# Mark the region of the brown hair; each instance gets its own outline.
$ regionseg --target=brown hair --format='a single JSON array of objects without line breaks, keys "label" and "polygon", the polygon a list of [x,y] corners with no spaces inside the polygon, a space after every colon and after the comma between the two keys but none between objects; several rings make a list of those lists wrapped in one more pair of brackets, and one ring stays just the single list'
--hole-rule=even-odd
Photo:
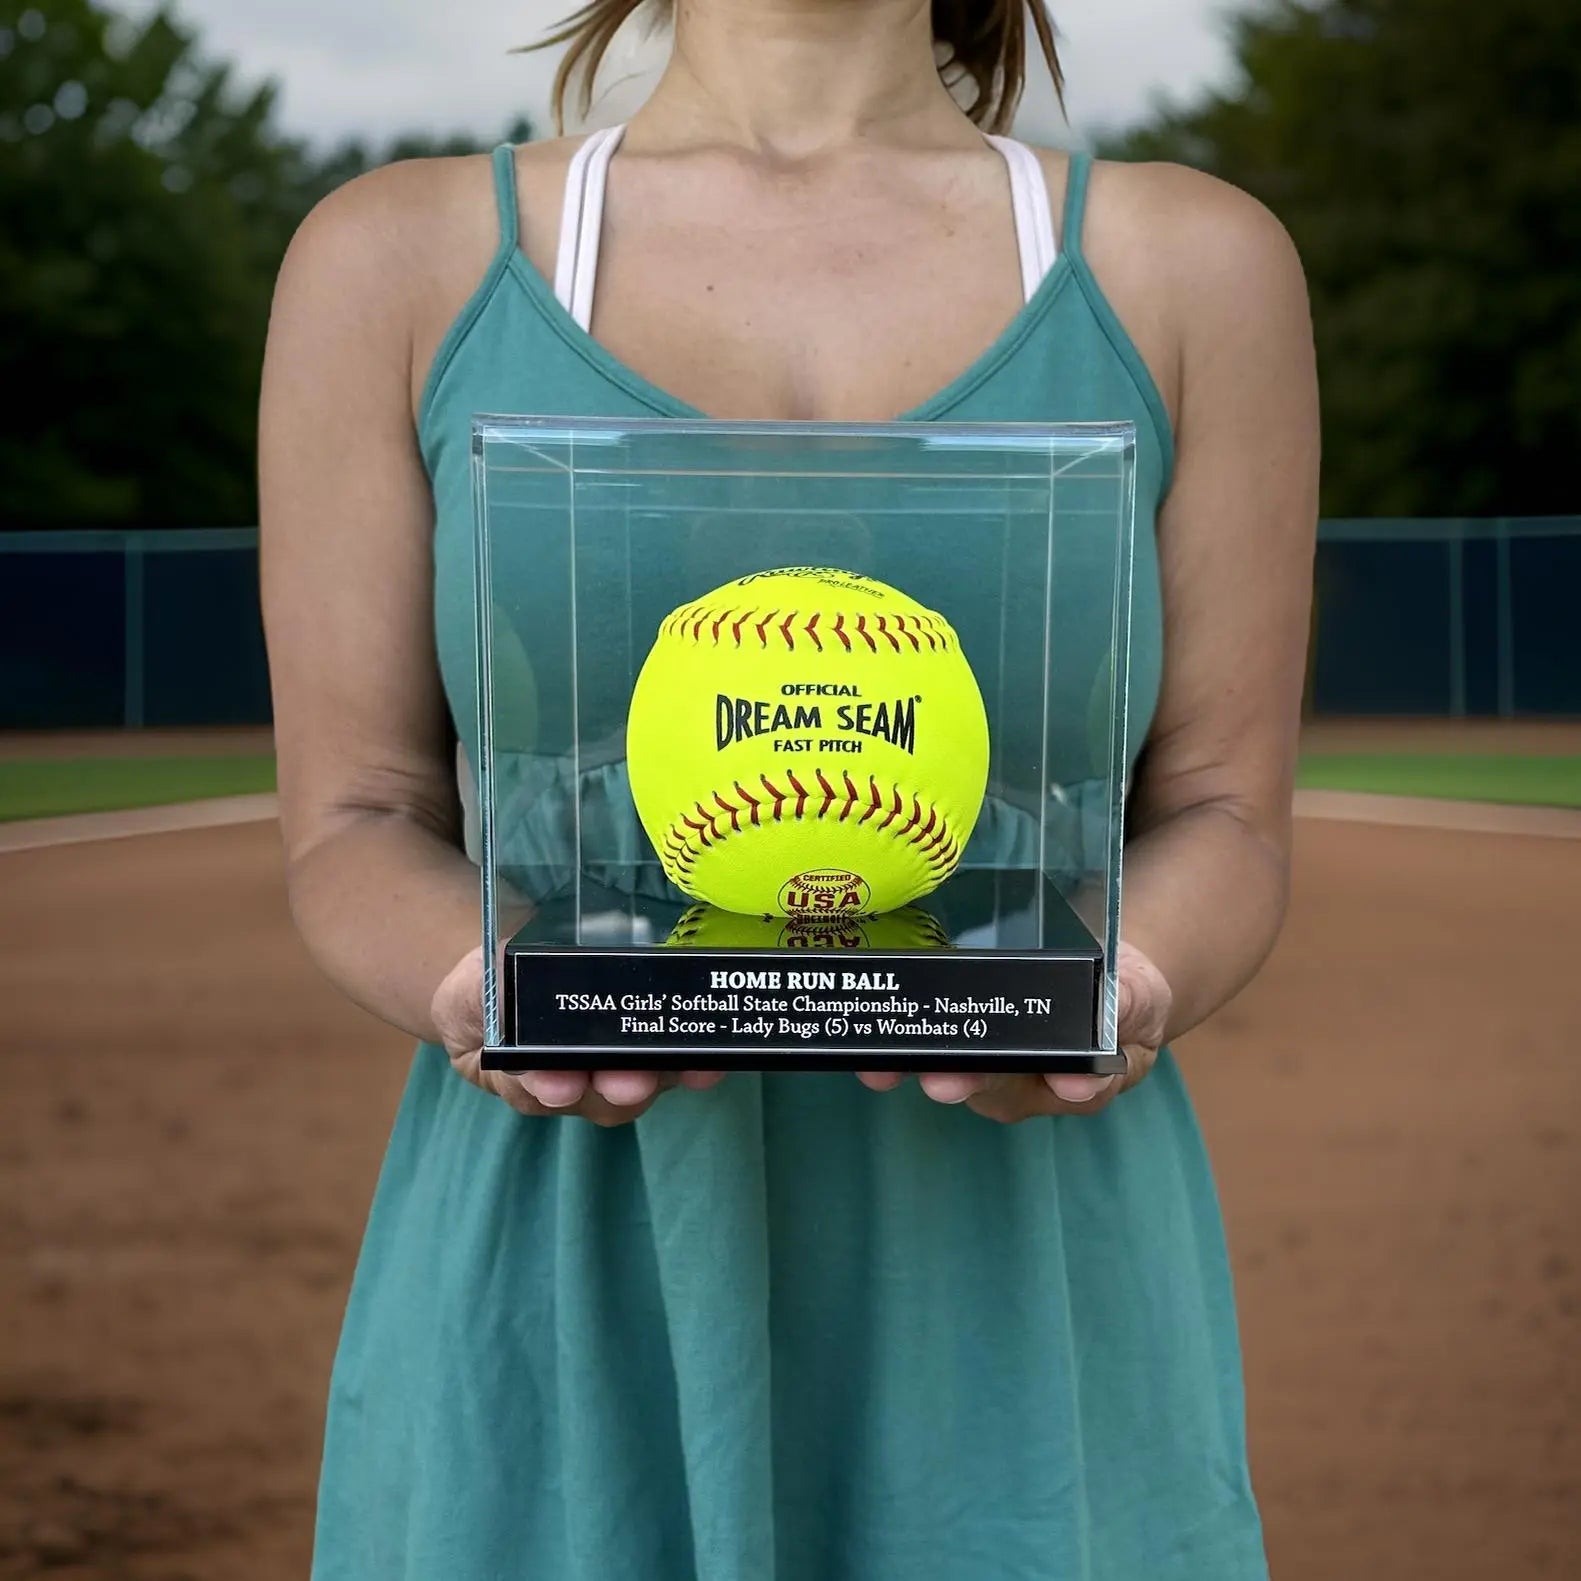
[{"label": "brown hair", "polygon": [[[951,89],[970,81],[973,95],[963,105],[970,119],[990,132],[1007,130],[1024,88],[1028,17],[1063,109],[1063,75],[1056,50],[1053,28],[1043,0],[932,0],[933,33],[941,54],[939,72]],[[619,28],[642,6],[644,0],[589,0],[542,40],[524,48],[531,50],[568,45],[553,84],[552,104],[557,130],[563,132],[566,95],[574,78],[578,82],[577,102],[582,116],[590,111],[595,77],[606,52]],[[670,0],[654,0],[667,11]]]}]

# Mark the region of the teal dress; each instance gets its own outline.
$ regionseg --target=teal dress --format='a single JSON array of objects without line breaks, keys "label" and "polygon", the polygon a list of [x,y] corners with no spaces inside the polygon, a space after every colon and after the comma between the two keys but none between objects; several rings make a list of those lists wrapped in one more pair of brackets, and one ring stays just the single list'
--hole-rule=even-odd
[{"label": "teal dress", "polygon": [[[710,1092],[670,1091],[634,1124],[606,1130],[576,1119],[526,1118],[452,1074],[442,1049],[418,1048],[373,1203],[332,1376],[321,1478],[313,1581],[1252,1581],[1267,1574],[1245,1452],[1240,1357],[1221,1221],[1207,1157],[1177,1065],[1166,1050],[1149,1078],[1100,1114],[1001,1125],[928,1099],[914,1083],[877,1095],[846,1073],[731,1076]],[[617,416],[697,415],[610,356],[579,329],[519,250],[509,149],[496,152],[502,250],[440,350],[423,402],[420,439],[436,500],[435,612],[438,653],[460,740],[476,758],[468,420],[475,411]],[[1147,370],[1081,257],[1080,232],[1088,164],[1074,163],[1058,262],[996,344],[909,420],[1135,420],[1141,521],[1150,523],[1171,471],[1169,422]],[[1161,603],[1152,533],[1141,533],[1136,564],[1132,714],[1138,745],[1158,694]]]}]

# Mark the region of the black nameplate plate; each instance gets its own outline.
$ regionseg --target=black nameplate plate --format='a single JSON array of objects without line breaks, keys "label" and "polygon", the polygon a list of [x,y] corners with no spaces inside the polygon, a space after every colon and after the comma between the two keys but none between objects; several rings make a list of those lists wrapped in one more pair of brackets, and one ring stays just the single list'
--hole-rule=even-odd
[{"label": "black nameplate plate", "polygon": [[484,1065],[490,1069],[565,1068],[780,1070],[859,1069],[1041,1071],[1107,1074],[1125,1069],[1123,1055],[1095,1053],[1102,975],[1098,953],[975,951],[860,952],[580,948],[514,944],[506,950],[502,980],[502,1034],[512,1048],[485,1051]]}]

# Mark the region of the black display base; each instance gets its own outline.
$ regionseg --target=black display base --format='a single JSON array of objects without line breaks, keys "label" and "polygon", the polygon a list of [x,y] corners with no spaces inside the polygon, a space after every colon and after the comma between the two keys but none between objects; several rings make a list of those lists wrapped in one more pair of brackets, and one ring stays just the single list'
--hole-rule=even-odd
[{"label": "black display base", "polygon": [[581,897],[582,938],[596,931],[598,943],[575,943],[575,912],[570,904],[545,906],[505,947],[500,985],[501,1046],[484,1049],[484,1069],[618,1069],[1008,1071],[1109,1074],[1125,1071],[1124,1055],[1097,1050],[1104,960],[1099,945],[1051,883],[1035,872],[961,872],[922,904],[952,938],[971,942],[944,950],[834,949],[711,949],[662,945],[685,905],[606,891]]}]

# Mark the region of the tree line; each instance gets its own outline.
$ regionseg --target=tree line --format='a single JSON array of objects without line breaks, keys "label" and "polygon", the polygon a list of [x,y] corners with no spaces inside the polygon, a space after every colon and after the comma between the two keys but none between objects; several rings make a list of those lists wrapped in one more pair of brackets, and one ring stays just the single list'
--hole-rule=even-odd
[{"label": "tree line", "polygon": [[[277,129],[275,84],[241,87],[230,64],[205,57],[194,32],[163,10],[137,22],[91,0],[24,0],[13,21],[0,14],[0,372],[13,416],[0,426],[0,530],[63,526],[190,527],[256,523],[255,453],[258,386],[274,279],[292,234],[316,201],[369,168],[397,159],[476,152],[493,144],[473,137],[404,137],[379,147],[355,140],[325,151]],[[525,141],[532,129],[519,120],[493,140]]]}]

